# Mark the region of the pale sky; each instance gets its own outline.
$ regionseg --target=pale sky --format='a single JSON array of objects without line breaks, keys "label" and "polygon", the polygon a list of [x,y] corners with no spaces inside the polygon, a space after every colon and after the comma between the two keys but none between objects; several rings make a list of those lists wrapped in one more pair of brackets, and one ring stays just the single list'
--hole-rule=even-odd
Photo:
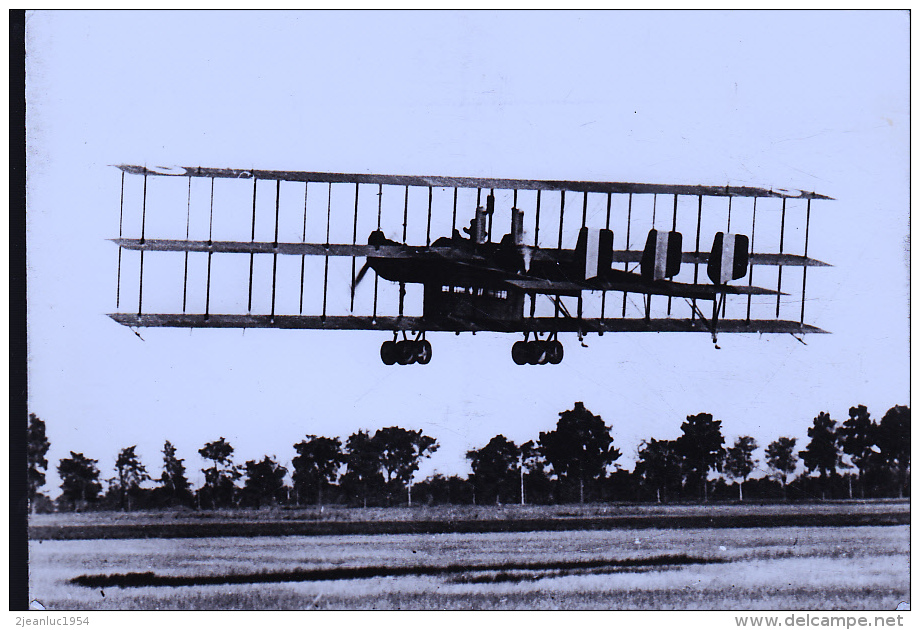
[{"label": "pale sky", "polygon": [[[27,16],[29,410],[45,420],[51,444],[47,494],[59,494],[55,466],[71,449],[98,460],[104,477],[110,477],[118,449],[134,445],[151,474],[160,475],[164,439],[175,443],[196,487],[202,482],[199,448],[223,435],[235,446],[238,464],[270,454],[289,467],[294,445],[307,434],[347,437],[353,431],[399,425],[437,437],[441,447],[416,476],[469,473],[464,454],[500,433],[519,444],[553,428],[560,412],[581,401],[608,424],[630,470],[640,439],[677,437],[686,415],[707,411],[722,421],[727,444],[739,435],[753,435],[762,447],[782,435],[798,437],[803,448],[812,419],[822,410],[843,421],[850,406],[865,403],[876,420],[895,404],[909,404],[909,18],[907,12],[561,13],[374,13],[38,12]],[[718,352],[705,334],[612,334],[588,337],[582,349],[572,334],[562,336],[567,355],[560,366],[515,366],[510,359],[511,334],[430,334],[435,356],[426,366],[383,366],[378,354],[385,332],[141,329],[141,338],[105,316],[115,310],[117,246],[120,172],[109,165],[122,163],[343,172],[766,186],[815,190],[836,200],[813,202],[809,254],[835,267],[809,270],[806,321],[833,333],[807,336],[805,346],[789,335],[722,335]],[[790,270],[783,315],[798,320],[801,276]],[[790,222],[786,250],[801,253],[801,215],[790,206]],[[765,249],[776,210],[758,208],[758,231]],[[350,260],[330,280],[346,295]],[[182,288],[180,276],[163,271],[164,283]],[[136,275],[124,275],[123,291],[135,291]],[[246,291],[246,274],[226,280]]]}]

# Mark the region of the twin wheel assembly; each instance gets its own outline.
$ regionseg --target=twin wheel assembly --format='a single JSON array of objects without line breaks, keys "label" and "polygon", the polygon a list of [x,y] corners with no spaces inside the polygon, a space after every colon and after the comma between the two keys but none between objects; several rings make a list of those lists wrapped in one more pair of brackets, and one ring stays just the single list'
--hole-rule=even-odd
[{"label": "twin wheel assembly", "polygon": [[521,341],[515,342],[512,347],[512,359],[518,365],[528,364],[533,365],[558,364],[562,361],[564,354],[563,345],[557,340],[543,340]]},{"label": "twin wheel assembly", "polygon": [[414,363],[425,364],[430,362],[432,354],[432,346],[426,339],[416,340],[387,341],[382,344],[380,351],[380,355],[384,364],[391,365],[397,363],[401,365],[406,365]]},{"label": "twin wheel assembly", "polygon": [[[384,364],[389,365],[399,364],[406,365],[415,363],[428,364],[432,356],[432,346],[426,339],[405,339],[400,341],[392,340],[385,341],[381,346],[380,355]],[[564,352],[561,342],[547,339],[515,342],[512,347],[512,360],[518,365],[531,365],[560,364],[563,358]]]}]

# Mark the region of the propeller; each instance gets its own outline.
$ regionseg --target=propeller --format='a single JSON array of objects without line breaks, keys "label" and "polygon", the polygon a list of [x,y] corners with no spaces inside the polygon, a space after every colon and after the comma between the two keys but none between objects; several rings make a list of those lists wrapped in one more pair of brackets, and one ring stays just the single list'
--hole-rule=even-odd
[{"label": "propeller", "polygon": [[369,262],[365,262],[357,274],[351,287],[351,304],[352,308],[350,310],[353,312],[354,301],[356,290],[358,286],[366,274],[370,267]]}]

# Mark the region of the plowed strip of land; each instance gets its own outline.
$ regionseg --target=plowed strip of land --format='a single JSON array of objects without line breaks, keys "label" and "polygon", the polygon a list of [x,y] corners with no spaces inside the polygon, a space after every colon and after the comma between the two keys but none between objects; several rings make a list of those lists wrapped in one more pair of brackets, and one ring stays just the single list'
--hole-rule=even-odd
[{"label": "plowed strip of land", "polygon": [[662,514],[551,518],[511,518],[499,520],[467,519],[456,520],[366,521],[233,520],[202,522],[187,520],[180,522],[135,523],[47,524],[30,526],[29,534],[32,540],[55,540],[236,537],[404,534],[426,534],[638,529],[658,528],[663,529],[884,526],[910,524],[909,510],[864,511],[853,505],[849,511],[837,513],[817,513],[793,510],[788,513],[734,513],[722,511],[712,514]]}]

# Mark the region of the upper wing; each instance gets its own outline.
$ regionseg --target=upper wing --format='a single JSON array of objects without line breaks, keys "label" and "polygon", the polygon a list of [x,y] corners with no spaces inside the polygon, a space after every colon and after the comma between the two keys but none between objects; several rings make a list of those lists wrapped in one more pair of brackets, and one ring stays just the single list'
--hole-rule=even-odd
[{"label": "upper wing", "polygon": [[658,194],[733,197],[766,197],[796,199],[832,199],[827,196],[812,192],[779,188],[771,189],[742,186],[718,186],[582,181],[534,180],[462,177],[327,173],[315,172],[193,167],[151,167],[128,165],[116,165],[122,172],[144,175],[245,179],[274,180],[306,182],[367,184],[410,186],[524,190],[542,190],[626,194]]}]

